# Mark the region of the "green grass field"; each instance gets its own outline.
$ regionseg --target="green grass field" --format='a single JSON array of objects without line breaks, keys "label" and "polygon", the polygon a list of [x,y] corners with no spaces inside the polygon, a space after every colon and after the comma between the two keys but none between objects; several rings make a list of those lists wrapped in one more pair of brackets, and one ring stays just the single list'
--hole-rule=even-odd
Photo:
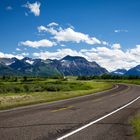
[{"label": "green grass field", "polygon": [[67,80],[59,79],[51,79],[35,80],[31,80],[24,82],[20,80],[13,82],[5,81],[7,82],[0,82],[0,109],[6,109],[15,107],[20,106],[32,104],[47,102],[50,102],[58,100],[70,98],[78,96],[80,96],[97,92],[105,90],[112,88],[113,84],[111,83],[100,81],[102,82],[97,82],[92,80],[88,81],[84,81],[76,80],[76,77],[68,77],[68,79]]}]

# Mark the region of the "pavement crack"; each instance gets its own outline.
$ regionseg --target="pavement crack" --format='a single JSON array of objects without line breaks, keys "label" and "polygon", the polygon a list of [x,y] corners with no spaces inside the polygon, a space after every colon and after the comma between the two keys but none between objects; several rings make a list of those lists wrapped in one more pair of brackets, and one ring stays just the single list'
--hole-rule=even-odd
[{"label": "pavement crack", "polygon": [[0,127],[0,129],[5,129],[12,128],[16,128],[29,127],[40,126],[44,126],[51,125],[49,126],[54,125],[52,126],[57,125],[65,125],[63,126],[67,125],[71,125],[69,126],[74,125],[79,125],[82,123],[48,123],[44,124],[38,124],[24,125],[12,126],[8,126]]}]

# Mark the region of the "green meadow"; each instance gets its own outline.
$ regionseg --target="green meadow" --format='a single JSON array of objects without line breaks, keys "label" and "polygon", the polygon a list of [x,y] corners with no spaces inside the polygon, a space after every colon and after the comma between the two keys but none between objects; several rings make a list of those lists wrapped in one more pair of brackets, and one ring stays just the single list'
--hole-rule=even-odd
[{"label": "green meadow", "polygon": [[15,78],[1,78],[0,83],[0,109],[6,109],[15,107],[20,106],[33,104],[46,102],[50,102],[58,100],[66,99],[78,96],[80,96],[97,92],[105,90],[112,88],[113,84],[108,82],[100,81],[102,82],[97,82],[93,80],[85,80],[87,81],[81,80],[77,80],[76,77],[58,78],[47,78],[21,77]]}]

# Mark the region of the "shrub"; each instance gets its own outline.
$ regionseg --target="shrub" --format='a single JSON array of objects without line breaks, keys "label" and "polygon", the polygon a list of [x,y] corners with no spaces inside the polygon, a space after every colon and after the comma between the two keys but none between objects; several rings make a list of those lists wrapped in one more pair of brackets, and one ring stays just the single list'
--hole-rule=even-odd
[{"label": "shrub", "polygon": [[47,91],[60,91],[61,89],[59,85],[51,84],[52,85],[47,85],[46,88]]},{"label": "shrub", "polygon": [[23,87],[25,92],[29,92],[29,86],[28,85],[24,85]]}]

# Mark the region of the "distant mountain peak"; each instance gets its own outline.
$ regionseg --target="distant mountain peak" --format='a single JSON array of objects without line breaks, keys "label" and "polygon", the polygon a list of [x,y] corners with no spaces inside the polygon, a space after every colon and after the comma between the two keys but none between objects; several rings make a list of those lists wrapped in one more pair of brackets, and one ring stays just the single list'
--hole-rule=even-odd
[{"label": "distant mountain peak", "polygon": [[64,60],[73,60],[78,59],[82,59],[87,60],[83,57],[77,56],[72,56],[68,55],[63,58],[61,59]]},{"label": "distant mountain peak", "polygon": [[21,60],[24,61],[28,60],[32,60],[34,59],[27,57],[25,57]]},{"label": "distant mountain peak", "polygon": [[61,59],[61,61],[65,60],[70,61],[79,61],[84,62],[82,63],[88,62],[84,57],[78,56],[72,56],[69,55],[65,56],[65,57]]},{"label": "distant mountain peak", "polygon": [[125,69],[118,69],[112,72],[111,73],[111,74],[118,75],[123,75],[128,71]]},{"label": "distant mountain peak", "polygon": [[24,57],[22,60],[22,61],[31,65],[34,63],[34,59],[28,57]]}]

